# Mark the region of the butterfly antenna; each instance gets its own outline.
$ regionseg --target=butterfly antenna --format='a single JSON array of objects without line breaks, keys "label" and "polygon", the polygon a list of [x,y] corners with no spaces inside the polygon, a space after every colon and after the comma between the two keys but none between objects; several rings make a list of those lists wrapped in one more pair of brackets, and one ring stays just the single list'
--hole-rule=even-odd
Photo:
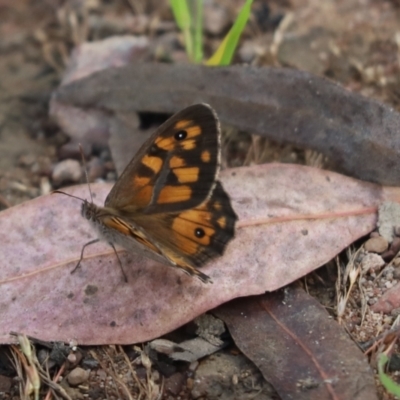
[{"label": "butterfly antenna", "polygon": [[92,204],[93,202],[93,197],[89,180],[87,166],[86,160],[84,154],[83,149],[81,144],[79,144],[79,149],[81,154],[82,162],[84,169],[86,179],[89,190],[91,201]]},{"label": "butterfly antenna", "polygon": [[81,198],[70,194],[60,190],[55,190],[50,193],[52,194],[58,193],[61,194],[66,195],[66,196],[74,198],[79,200],[83,202],[85,201],[85,200]]}]

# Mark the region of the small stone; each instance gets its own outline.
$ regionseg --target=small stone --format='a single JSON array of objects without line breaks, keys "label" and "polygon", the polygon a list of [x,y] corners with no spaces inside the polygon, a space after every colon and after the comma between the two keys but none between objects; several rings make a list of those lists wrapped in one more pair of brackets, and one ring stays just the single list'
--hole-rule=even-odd
[{"label": "small stone", "polygon": [[76,183],[80,181],[82,174],[80,163],[76,160],[70,159],[66,159],[56,164],[53,170],[52,177],[53,182],[57,185],[68,183]]},{"label": "small stone", "polygon": [[68,356],[67,358],[70,364],[70,367],[76,367],[81,361],[83,357],[81,352],[79,351],[75,351],[77,352],[71,352]]},{"label": "small stone", "polygon": [[370,236],[371,238],[380,237],[380,234],[376,231],[372,232],[371,232]]},{"label": "small stone", "polygon": [[390,246],[390,250],[392,250],[396,255],[400,250],[400,237],[395,237],[392,242]]},{"label": "small stone", "polygon": [[397,225],[396,227],[395,225],[394,232],[396,236],[400,236],[400,225]]},{"label": "small stone", "polygon": [[379,236],[380,237],[375,237],[368,239],[364,246],[366,251],[368,252],[377,253],[381,253],[385,252],[388,248],[388,242],[383,237]]},{"label": "small stone", "polygon": [[377,254],[371,253],[367,253],[362,259],[361,263],[362,271],[365,273],[369,272],[370,273],[381,269],[385,264],[385,263],[381,256]]},{"label": "small stone", "polygon": [[[395,264],[395,267],[393,271],[393,278],[397,280],[399,280],[400,278],[400,268],[398,263],[396,266]],[[400,259],[398,258],[396,259],[394,260],[396,261],[400,261]]]},{"label": "small stone", "polygon": [[381,255],[381,256],[386,262],[390,262],[395,256],[395,254],[392,250],[388,250],[384,252]]},{"label": "small stone", "polygon": [[68,374],[66,379],[71,386],[77,386],[87,381],[89,377],[89,371],[87,371],[79,367],[78,367],[74,369]]},{"label": "small stone", "polygon": [[174,373],[174,374],[164,380],[164,387],[167,392],[168,393],[174,395],[172,396],[177,396],[182,390],[183,386],[185,382],[185,377],[180,373]]}]

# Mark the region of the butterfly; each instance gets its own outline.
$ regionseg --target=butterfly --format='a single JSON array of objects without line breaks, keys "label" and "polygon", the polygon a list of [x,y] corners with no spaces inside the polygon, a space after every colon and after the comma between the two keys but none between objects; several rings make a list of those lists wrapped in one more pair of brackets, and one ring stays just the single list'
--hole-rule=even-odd
[{"label": "butterfly", "polygon": [[116,244],[127,250],[142,254],[161,263],[179,268],[188,274],[197,277],[204,282],[211,282],[210,277],[198,270],[212,259],[223,254],[227,245],[234,236],[237,217],[232,207],[229,197],[217,179],[220,167],[221,149],[220,126],[215,112],[208,104],[197,104],[186,108],[174,115],[159,127],[143,145],[127,166],[107,196],[103,207],[99,207],[91,201],[83,200],[81,213],[97,230],[99,238],[89,242],[82,248],[81,257],[75,269],[80,265],[85,247],[102,239],[106,240],[114,249]]}]

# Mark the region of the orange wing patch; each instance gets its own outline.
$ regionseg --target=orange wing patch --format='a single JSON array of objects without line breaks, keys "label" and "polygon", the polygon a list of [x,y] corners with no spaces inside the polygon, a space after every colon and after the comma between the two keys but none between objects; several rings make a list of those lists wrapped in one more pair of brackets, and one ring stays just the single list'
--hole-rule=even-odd
[{"label": "orange wing patch", "polygon": [[205,227],[210,226],[210,222],[212,219],[212,215],[210,212],[200,209],[204,207],[200,207],[198,208],[189,210],[181,212],[177,218],[196,223],[198,225],[207,226]]},{"label": "orange wing patch", "polygon": [[153,187],[149,185],[150,186],[145,186],[140,189],[135,196],[135,206],[140,207],[146,207],[151,201],[153,194]]},{"label": "orange wing patch", "polygon": [[186,163],[184,159],[180,157],[176,156],[172,156],[169,163],[170,168],[178,168],[186,166]]},{"label": "orange wing patch", "polygon": [[180,145],[184,150],[192,150],[196,148],[196,141],[194,140],[185,140],[181,142]]},{"label": "orange wing patch", "polygon": [[204,231],[204,236],[200,237],[196,235],[196,231],[199,230],[199,224],[196,222],[189,221],[180,217],[180,215],[174,219],[172,225],[172,230],[178,234],[175,239],[176,239],[178,245],[183,248],[188,247],[197,251],[198,245],[197,247],[196,243],[206,246],[210,244],[211,240],[211,236],[213,236],[215,232],[214,228],[209,227],[201,226],[202,231]]},{"label": "orange wing patch", "polygon": [[217,220],[217,224],[221,227],[219,228],[225,229],[226,227],[226,222],[227,224],[226,217],[221,217]]},{"label": "orange wing patch", "polygon": [[135,186],[136,187],[140,188],[149,184],[151,180],[152,179],[148,177],[138,176],[140,175],[135,175],[133,178],[133,183]]},{"label": "orange wing patch", "polygon": [[189,126],[193,124],[193,121],[191,120],[181,120],[177,122],[174,127],[175,129],[180,130],[184,129]]},{"label": "orange wing patch", "polygon": [[151,169],[155,174],[159,173],[161,169],[163,164],[163,160],[161,158],[153,156],[146,155],[142,158],[141,163]]},{"label": "orange wing patch", "polygon": [[124,222],[117,218],[113,217],[107,217],[102,220],[102,221],[106,226],[115,230],[125,235],[129,236],[131,232],[130,227],[124,223]]},{"label": "orange wing patch", "polygon": [[201,134],[201,130],[200,126],[196,125],[186,129],[187,134],[189,138],[192,138],[197,136]]},{"label": "orange wing patch", "polygon": [[222,208],[222,206],[220,202],[217,201],[213,204],[213,208],[218,211],[220,211]]},{"label": "orange wing patch", "polygon": [[201,154],[201,160],[205,163],[206,163],[210,162],[211,158],[211,155],[209,151],[208,150],[204,150]]},{"label": "orange wing patch", "polygon": [[174,138],[173,137],[169,137],[165,138],[161,136],[160,136],[156,138],[154,143],[155,143],[157,147],[163,150],[167,151],[171,151],[175,149],[176,147],[176,142]]},{"label": "orange wing patch", "polygon": [[189,167],[187,168],[177,168],[173,170],[174,175],[176,176],[180,184],[181,183],[191,183],[196,182],[199,180],[199,176],[200,170],[198,167]]},{"label": "orange wing patch", "polygon": [[175,186],[167,185],[161,189],[156,203],[162,204],[169,203],[174,203],[191,200],[192,193],[192,189],[188,186],[183,185],[179,186]]}]

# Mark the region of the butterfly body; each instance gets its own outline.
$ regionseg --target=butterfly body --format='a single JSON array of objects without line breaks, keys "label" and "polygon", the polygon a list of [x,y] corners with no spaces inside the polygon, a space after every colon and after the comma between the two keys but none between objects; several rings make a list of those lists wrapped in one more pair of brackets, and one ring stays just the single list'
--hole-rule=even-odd
[{"label": "butterfly body", "polygon": [[222,255],[229,241],[233,238],[235,224],[237,217],[230,203],[230,199],[217,179],[220,166],[220,131],[218,119],[210,106],[203,104],[198,104],[189,107],[176,114],[159,127],[144,144],[126,168],[108,195],[103,207],[98,207],[94,203],[85,201],[82,206],[82,215],[90,221],[102,238],[112,245],[117,244],[130,251],[143,254],[159,262],[180,268],[190,275],[194,275],[206,282],[210,281],[209,277],[197,269],[215,257]]}]

